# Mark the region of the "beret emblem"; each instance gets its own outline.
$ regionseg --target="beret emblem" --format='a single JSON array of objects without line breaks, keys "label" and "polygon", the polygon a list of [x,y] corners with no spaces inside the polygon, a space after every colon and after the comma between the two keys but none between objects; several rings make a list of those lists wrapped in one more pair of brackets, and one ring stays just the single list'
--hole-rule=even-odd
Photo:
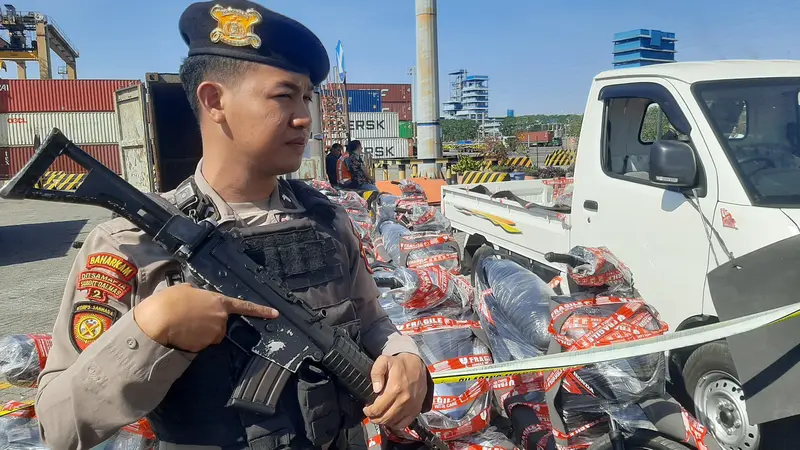
[{"label": "beret emblem", "polygon": [[261,45],[261,38],[253,32],[253,27],[262,21],[262,17],[260,13],[253,9],[242,10],[234,8],[216,5],[211,8],[210,13],[213,18],[217,20],[217,27],[212,30],[210,34],[210,39],[212,43],[217,43],[221,42],[232,46],[241,47],[250,45],[257,50]]}]

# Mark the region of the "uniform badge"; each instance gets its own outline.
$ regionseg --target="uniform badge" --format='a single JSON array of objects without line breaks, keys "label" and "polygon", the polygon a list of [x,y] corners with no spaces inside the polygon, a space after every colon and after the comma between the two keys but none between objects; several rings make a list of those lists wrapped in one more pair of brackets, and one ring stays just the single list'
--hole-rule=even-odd
[{"label": "uniform badge", "polygon": [[262,21],[262,17],[260,13],[252,8],[245,11],[230,7],[225,7],[218,5],[211,7],[210,14],[217,22],[217,27],[212,30],[210,34],[210,39],[212,43],[222,42],[232,46],[241,47],[250,45],[257,50],[261,45],[261,38],[253,32],[253,27]]},{"label": "uniform badge", "polygon": [[99,338],[103,333],[107,331],[118,318],[119,312],[114,308],[104,305],[92,302],[81,302],[75,304],[73,308],[71,324],[71,333],[70,337],[73,345],[79,353],[85,350],[88,346]]},{"label": "uniform badge", "polygon": [[89,270],[79,273],[77,281],[77,291],[86,291],[88,300],[106,303],[109,296],[119,301],[132,290],[131,285],[114,277],[98,271]]},{"label": "uniform badge", "polygon": [[126,282],[132,280],[138,270],[135,265],[132,264],[123,258],[117,255],[109,253],[98,253],[89,255],[86,267],[88,269],[101,268],[109,270],[118,275]]}]

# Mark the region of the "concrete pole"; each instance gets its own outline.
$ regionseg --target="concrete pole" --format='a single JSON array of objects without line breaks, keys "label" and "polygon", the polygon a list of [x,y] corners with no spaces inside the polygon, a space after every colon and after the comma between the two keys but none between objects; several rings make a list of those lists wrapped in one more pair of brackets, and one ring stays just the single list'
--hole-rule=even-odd
[{"label": "concrete pole", "polygon": [[416,48],[417,52],[416,59],[415,77],[417,101],[417,130],[418,138],[417,159],[422,160],[418,176],[435,178],[439,178],[439,171],[435,161],[442,158],[439,100],[437,16],[437,0],[416,0]]},{"label": "concrete pole", "polygon": [[321,101],[320,88],[316,87],[312,96],[311,112],[312,124],[312,136],[309,143],[310,149],[310,153],[309,157],[314,159],[317,170],[317,179],[323,180],[327,180],[325,165],[325,158],[323,140],[322,118],[321,109],[322,108]]}]

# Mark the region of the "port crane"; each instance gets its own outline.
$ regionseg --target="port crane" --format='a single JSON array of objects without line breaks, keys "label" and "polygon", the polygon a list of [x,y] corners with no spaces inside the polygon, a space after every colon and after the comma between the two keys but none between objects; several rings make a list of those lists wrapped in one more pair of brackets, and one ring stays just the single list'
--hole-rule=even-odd
[{"label": "port crane", "polygon": [[40,79],[52,79],[52,73],[50,53],[51,50],[65,62],[67,79],[75,79],[77,75],[76,66],[76,60],[80,54],[52,19],[40,12],[20,12],[12,5],[6,3],[0,13],[0,30],[6,30],[9,36],[7,40],[0,36],[0,62],[12,61],[17,64],[19,80],[27,78],[26,61],[36,61],[39,65]]}]

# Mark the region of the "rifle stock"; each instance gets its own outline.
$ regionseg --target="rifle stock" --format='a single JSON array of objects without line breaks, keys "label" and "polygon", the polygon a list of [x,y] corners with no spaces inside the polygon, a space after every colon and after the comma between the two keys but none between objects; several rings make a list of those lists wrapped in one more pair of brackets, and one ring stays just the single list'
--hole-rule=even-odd
[{"label": "rifle stock", "polygon": [[[113,211],[136,225],[195,275],[213,289],[225,295],[272,307],[279,311],[279,318],[270,320],[238,316],[239,324],[247,323],[262,335],[256,347],[246,349],[255,355],[248,365],[229,402],[229,406],[267,414],[274,413],[279,395],[290,375],[298,370],[304,361],[311,360],[320,363],[332,373],[354,398],[365,404],[372,403],[377,396],[373,393],[370,375],[373,362],[345,332],[337,330],[323,322],[324,315],[314,311],[280,282],[269,278],[263,269],[245,254],[236,230],[220,231],[211,220],[195,222],[170,205],[166,205],[141,192],[72,143],[59,129],[54,129],[21,171],[0,190],[0,197],[11,199],[32,199],[93,205]],[[65,154],[88,171],[83,181],[73,192],[36,189],[35,185],[57,158]],[[449,447],[416,419],[410,427],[428,447],[443,450]]]}]

